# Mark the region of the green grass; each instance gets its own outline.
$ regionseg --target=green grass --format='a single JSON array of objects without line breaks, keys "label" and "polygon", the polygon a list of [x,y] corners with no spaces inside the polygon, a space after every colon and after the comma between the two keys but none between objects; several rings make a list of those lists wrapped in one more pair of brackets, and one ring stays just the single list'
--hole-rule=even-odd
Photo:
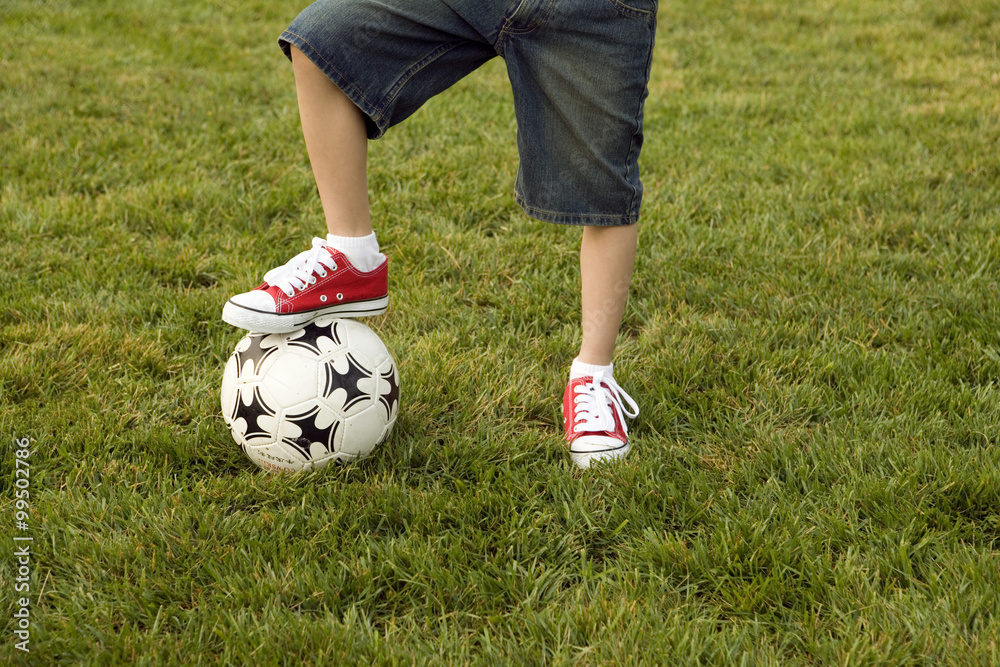
[{"label": "green grass", "polygon": [[6,440],[0,473],[0,520],[14,534],[14,438],[31,437],[31,654],[14,649],[15,564],[9,539],[0,566],[0,663],[69,664],[929,664],[984,665],[1000,663],[1000,240],[1000,3],[993,1],[668,2],[662,5],[642,165],[646,188],[637,272],[620,342],[616,376],[642,406],[628,460],[588,472],[575,470],[560,439],[558,399],[578,341],[578,231],[528,220],[510,197],[517,161],[510,93],[501,62],[490,63],[371,147],[370,195],[381,243],[392,259],[390,314],[372,321],[401,368],[403,406],[392,438],[367,461],[296,477],[259,473],[234,446],[218,411],[218,386],[224,362],[242,334],[220,322],[221,305],[321,232],[322,218],[298,128],[292,74],[274,39],[302,6],[289,2],[2,2],[5,47],[0,54],[0,433]]}]

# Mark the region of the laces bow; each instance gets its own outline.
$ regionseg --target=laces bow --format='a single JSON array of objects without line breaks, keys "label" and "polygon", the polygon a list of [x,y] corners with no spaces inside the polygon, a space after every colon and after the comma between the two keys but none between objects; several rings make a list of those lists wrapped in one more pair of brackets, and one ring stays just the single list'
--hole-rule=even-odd
[{"label": "laces bow", "polygon": [[289,297],[294,296],[295,290],[303,290],[309,285],[317,283],[317,275],[321,278],[327,276],[327,270],[337,270],[337,265],[330,254],[325,248],[327,240],[317,237],[312,240],[312,248],[297,255],[283,265],[271,270],[264,275],[264,282],[280,289]]},{"label": "laces bow", "polygon": [[[590,382],[577,385],[574,389],[575,417],[574,432],[598,432],[615,430],[614,410],[616,409],[629,418],[635,418],[639,412],[637,404],[612,378],[603,371],[599,371]],[[627,429],[622,419],[622,427],[626,434]]]}]

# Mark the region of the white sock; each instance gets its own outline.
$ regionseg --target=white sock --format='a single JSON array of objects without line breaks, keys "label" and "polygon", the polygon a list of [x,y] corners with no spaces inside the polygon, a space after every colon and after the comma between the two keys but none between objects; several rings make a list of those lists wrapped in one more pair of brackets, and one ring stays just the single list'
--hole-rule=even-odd
[{"label": "white sock", "polygon": [[570,380],[586,376],[595,376],[600,371],[604,371],[607,377],[613,377],[613,363],[607,366],[593,365],[580,362],[578,358],[573,360],[570,371]]},{"label": "white sock", "polygon": [[387,257],[379,251],[379,246],[374,231],[366,237],[342,237],[331,234],[327,234],[327,245],[347,256],[353,266],[363,272],[370,272],[383,263]]}]

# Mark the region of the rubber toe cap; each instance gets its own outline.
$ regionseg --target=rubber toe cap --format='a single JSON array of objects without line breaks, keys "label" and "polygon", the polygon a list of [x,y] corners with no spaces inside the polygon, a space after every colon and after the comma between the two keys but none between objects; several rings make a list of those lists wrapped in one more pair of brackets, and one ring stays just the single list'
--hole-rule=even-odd
[{"label": "rubber toe cap", "polygon": [[274,299],[268,292],[261,290],[254,290],[252,291],[234,296],[230,299],[230,303],[234,305],[242,308],[259,312],[270,313],[276,312],[276,305]]}]

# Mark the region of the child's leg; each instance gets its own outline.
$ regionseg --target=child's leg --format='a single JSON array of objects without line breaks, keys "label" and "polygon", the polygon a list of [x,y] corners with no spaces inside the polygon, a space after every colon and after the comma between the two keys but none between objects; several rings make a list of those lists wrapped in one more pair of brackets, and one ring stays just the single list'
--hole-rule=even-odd
[{"label": "child's leg", "polygon": [[630,449],[625,419],[638,415],[637,403],[614,381],[612,358],[627,299],[635,258],[639,212],[643,191],[637,162],[643,140],[642,121],[655,34],[656,0],[609,2],[602,0],[576,0],[572,2],[545,4],[550,10],[535,23],[516,24],[504,43],[504,56],[512,86],[517,121],[520,162],[516,186],[517,201],[529,215],[544,221],[585,226],[580,255],[582,278],[582,340],[579,356],[573,361],[563,399],[564,428],[573,461],[583,468],[594,462],[624,456]]},{"label": "child's leg", "polygon": [[[324,316],[359,317],[384,313],[388,303],[387,259],[379,250],[371,224],[367,187],[367,143],[416,111],[424,102],[498,54],[492,44],[444,0],[428,0],[418,3],[402,0],[317,0],[304,9],[277,41],[293,64],[303,132],[329,235],[313,239],[312,247],[266,273],[258,288],[231,297],[222,310],[225,322],[253,331],[276,333],[295,331]],[[497,8],[470,1],[467,10],[488,12]],[[431,67],[426,54],[437,54]]]},{"label": "child's leg", "polygon": [[293,46],[291,50],[302,129],[313,173],[325,215],[327,229],[332,234],[345,237],[361,237],[372,233],[367,186],[367,137],[364,116],[358,107],[310,60]]},{"label": "child's leg", "polygon": [[563,399],[564,425],[572,459],[579,467],[588,468],[593,462],[625,456],[629,448],[624,418],[638,416],[638,406],[615,382],[612,372],[612,358],[629,291],[636,252],[638,224],[624,226],[588,226],[584,228],[580,257],[582,280],[582,341],[580,353],[571,366],[570,377]]},{"label": "child's leg", "polygon": [[590,226],[584,227],[580,256],[582,291],[582,343],[578,359],[583,363],[600,366],[611,365],[616,341],[624,311],[631,281],[637,245],[637,224],[627,226],[607,227]]}]

